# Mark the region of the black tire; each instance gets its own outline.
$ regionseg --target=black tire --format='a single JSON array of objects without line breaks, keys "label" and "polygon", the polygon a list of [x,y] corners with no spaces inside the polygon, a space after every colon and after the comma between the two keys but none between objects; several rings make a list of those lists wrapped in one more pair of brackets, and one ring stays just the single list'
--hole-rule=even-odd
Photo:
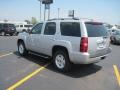
[{"label": "black tire", "polygon": [[[23,41],[20,41],[18,44],[18,51],[21,56],[25,56],[29,53],[28,52]],[[21,51],[22,50],[24,51]]]},{"label": "black tire", "polygon": [[113,43],[116,44],[117,44],[117,42],[116,38],[114,38]]},{"label": "black tire", "polygon": [[15,32],[17,33],[14,35],[18,36],[19,32]]},{"label": "black tire", "polygon": [[26,32],[25,28],[24,30],[23,28],[22,32]]},{"label": "black tire", "polygon": [[13,34],[10,34],[10,36],[13,36]]},{"label": "black tire", "polygon": [[[53,56],[53,63],[56,69],[62,72],[66,72],[70,70],[72,66],[72,64],[69,59],[68,53],[64,50],[59,50],[55,52]],[[56,57],[57,59],[58,55],[60,55],[64,57],[64,59],[65,63],[63,68],[61,68],[57,65],[56,61],[57,61]]]},{"label": "black tire", "polygon": [[112,43],[110,44],[113,44],[113,40],[109,41]]}]

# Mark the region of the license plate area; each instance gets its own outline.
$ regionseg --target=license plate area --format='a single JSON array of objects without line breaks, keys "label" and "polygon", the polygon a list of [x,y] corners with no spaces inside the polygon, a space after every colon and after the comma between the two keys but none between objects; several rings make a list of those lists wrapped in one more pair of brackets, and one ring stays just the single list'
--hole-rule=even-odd
[{"label": "license plate area", "polygon": [[97,49],[102,49],[106,48],[107,39],[103,38],[97,41]]},{"label": "license plate area", "polygon": [[104,43],[98,43],[98,48],[105,48],[105,47]]}]

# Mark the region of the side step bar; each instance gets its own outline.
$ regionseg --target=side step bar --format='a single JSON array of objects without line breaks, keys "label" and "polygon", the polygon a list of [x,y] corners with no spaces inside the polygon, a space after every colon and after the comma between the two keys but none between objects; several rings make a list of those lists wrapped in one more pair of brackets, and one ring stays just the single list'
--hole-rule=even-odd
[{"label": "side step bar", "polygon": [[39,56],[43,58],[48,59],[51,57],[46,55],[45,55],[34,52],[30,51],[29,53],[34,55]]}]

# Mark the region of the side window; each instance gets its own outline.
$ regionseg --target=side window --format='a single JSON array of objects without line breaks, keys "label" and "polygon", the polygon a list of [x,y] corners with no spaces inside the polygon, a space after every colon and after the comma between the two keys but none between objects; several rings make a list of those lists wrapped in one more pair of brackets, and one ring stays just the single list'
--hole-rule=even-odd
[{"label": "side window", "polygon": [[71,36],[80,37],[81,36],[80,23],[78,22],[61,22],[60,25],[61,31],[61,35],[66,36]]},{"label": "side window", "polygon": [[4,24],[3,26],[4,28],[8,28],[8,24]]},{"label": "side window", "polygon": [[31,33],[34,34],[40,34],[42,29],[43,23],[40,23],[38,24],[34,27],[32,28]]},{"label": "side window", "polygon": [[54,35],[56,31],[56,23],[52,22],[48,22],[50,23],[46,23],[45,29],[44,32],[45,35]]},{"label": "side window", "polygon": [[23,25],[20,25],[20,27],[23,27]]},{"label": "side window", "polygon": [[0,31],[2,28],[2,24],[0,24]]},{"label": "side window", "polygon": [[17,28],[20,26],[18,25],[14,26]]}]

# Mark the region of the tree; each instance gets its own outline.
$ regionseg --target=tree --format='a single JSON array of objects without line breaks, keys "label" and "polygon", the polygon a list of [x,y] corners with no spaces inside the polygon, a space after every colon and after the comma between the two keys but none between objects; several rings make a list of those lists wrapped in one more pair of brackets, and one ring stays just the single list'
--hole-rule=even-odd
[{"label": "tree", "polygon": [[27,25],[28,24],[32,23],[28,20],[24,20],[26,23],[27,21]]},{"label": "tree", "polygon": [[4,19],[4,22],[8,22],[8,20],[6,19]]},{"label": "tree", "polygon": [[37,19],[34,17],[31,18],[31,22],[34,26],[34,24],[38,23]]}]

